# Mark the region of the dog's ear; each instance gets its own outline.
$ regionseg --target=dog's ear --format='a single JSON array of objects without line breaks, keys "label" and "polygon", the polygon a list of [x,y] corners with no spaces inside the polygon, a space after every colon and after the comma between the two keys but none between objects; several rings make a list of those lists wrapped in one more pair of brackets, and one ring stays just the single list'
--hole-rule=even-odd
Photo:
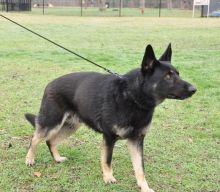
[{"label": "dog's ear", "polygon": [[156,63],[156,59],[153,49],[151,45],[147,45],[144,56],[142,61],[141,70],[143,75],[145,75],[147,73],[151,72],[154,67],[155,63]]},{"label": "dog's ear", "polygon": [[160,58],[159,60],[162,61],[169,61],[170,62],[171,61],[172,53],[171,43],[170,42],[166,50]]}]

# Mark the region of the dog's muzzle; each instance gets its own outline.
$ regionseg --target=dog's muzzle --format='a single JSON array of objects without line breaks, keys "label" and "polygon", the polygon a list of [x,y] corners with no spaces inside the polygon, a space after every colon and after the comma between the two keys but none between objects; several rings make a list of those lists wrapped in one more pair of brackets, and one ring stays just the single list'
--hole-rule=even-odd
[{"label": "dog's muzzle", "polygon": [[191,97],[197,90],[193,85],[192,85],[188,87],[188,91]]},{"label": "dog's muzzle", "polygon": [[188,85],[184,92],[182,91],[178,93],[174,94],[171,94],[173,93],[167,95],[168,100],[169,99],[172,99],[183,100],[192,96],[197,90],[193,85],[189,85],[189,87]]}]

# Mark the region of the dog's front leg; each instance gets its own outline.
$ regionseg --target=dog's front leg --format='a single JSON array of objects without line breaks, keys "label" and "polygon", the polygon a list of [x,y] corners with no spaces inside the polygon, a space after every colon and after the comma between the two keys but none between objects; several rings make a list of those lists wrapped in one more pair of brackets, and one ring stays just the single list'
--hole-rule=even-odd
[{"label": "dog's front leg", "polygon": [[113,177],[112,164],[111,166],[112,156],[113,150],[115,142],[116,142],[116,138],[103,135],[103,143],[101,157],[101,163],[103,174],[103,179],[106,184],[109,183],[115,183],[116,181],[117,180]]},{"label": "dog's front leg", "polygon": [[134,139],[128,139],[128,146],[131,157],[132,162],[135,173],[136,178],[138,186],[140,187],[141,191],[142,192],[154,192],[153,190],[149,188],[148,184],[145,178],[144,171],[143,151],[143,148],[144,136],[139,137]]}]

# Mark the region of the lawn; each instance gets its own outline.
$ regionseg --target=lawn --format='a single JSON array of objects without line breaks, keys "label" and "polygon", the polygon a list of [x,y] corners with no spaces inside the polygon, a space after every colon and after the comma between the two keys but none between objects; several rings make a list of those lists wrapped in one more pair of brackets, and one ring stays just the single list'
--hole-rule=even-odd
[{"label": "lawn", "polygon": [[[190,99],[183,101],[167,100],[156,109],[151,128],[145,140],[145,171],[148,183],[157,192],[220,192],[220,86],[220,20],[215,18],[203,19],[179,18],[107,17],[89,17],[47,16],[13,13],[5,15],[94,61],[119,73],[123,74],[140,65],[145,47],[149,43],[153,45],[157,56],[159,57],[170,41],[173,48],[173,65],[177,67],[182,77],[196,85],[198,92]],[[61,75],[72,72],[83,71],[104,71],[48,43],[12,24],[0,17],[0,135],[0,191],[35,191],[44,192],[48,191],[109,192],[131,192],[138,191],[125,140],[117,142],[113,157],[113,164],[114,174],[118,181],[118,184],[108,185],[103,184],[100,163],[100,152],[102,136],[85,127],[81,127],[76,133],[59,146],[61,154],[68,157],[68,161],[58,164],[53,161],[46,146],[43,142],[38,146],[35,166],[27,167],[24,162],[29,143],[33,130],[29,124],[24,120],[23,114],[28,111],[37,114],[44,89],[48,82]],[[35,172],[41,172],[40,177],[33,176]]]}]

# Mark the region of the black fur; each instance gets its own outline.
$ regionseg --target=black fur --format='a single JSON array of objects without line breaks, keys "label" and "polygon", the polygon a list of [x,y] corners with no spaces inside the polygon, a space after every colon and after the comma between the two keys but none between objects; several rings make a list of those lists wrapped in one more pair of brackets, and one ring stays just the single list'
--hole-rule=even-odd
[{"label": "black fur", "polygon": [[103,138],[105,142],[106,148],[107,146],[107,151],[106,162],[109,166],[111,165],[113,150],[115,143],[117,138],[115,137],[108,137],[104,136],[104,138]]},{"label": "black fur", "polygon": [[[170,44],[159,60],[157,60],[152,47],[149,44],[146,48],[141,67],[133,70],[124,75],[120,78],[116,76],[108,74],[103,74],[92,72],[83,72],[67,74],[54,80],[48,84],[45,90],[38,116],[30,114],[25,114],[26,119],[34,126],[36,121],[42,130],[44,129],[48,132],[61,123],[66,112],[71,115],[79,117],[80,121],[84,123],[94,130],[103,134],[105,145],[107,151],[105,159],[107,165],[111,165],[112,154],[114,145],[118,138],[129,139],[141,156],[142,160],[142,166],[144,166],[143,159],[143,143],[147,128],[152,119],[155,107],[167,98],[183,100],[191,96],[196,92],[196,88],[187,82],[183,81],[180,77],[179,72],[170,64],[172,52]],[[50,143],[48,142],[48,146],[50,150]]]},{"label": "black fur", "polygon": [[28,113],[26,113],[25,116],[26,120],[28,120],[35,129],[35,123],[36,115]]},{"label": "black fur", "polygon": [[[165,98],[184,99],[191,96],[196,90],[192,85],[179,78],[179,73],[170,63],[172,51],[170,44],[162,57],[162,61],[156,59],[151,45],[147,45],[143,59],[141,69],[135,69],[129,72],[120,78],[113,75],[109,75],[92,72],[85,72],[73,73],[62,76],[48,84],[45,90],[41,105],[40,111],[37,117],[39,125],[43,128],[47,129],[51,129],[62,121],[65,112],[70,112],[78,115],[82,122],[83,122],[96,131],[112,137],[118,136],[113,127],[116,126],[122,128],[130,128],[123,138],[134,138],[139,136],[142,130],[151,122],[154,110],[158,103],[162,102]],[[26,119],[34,126],[36,116],[31,114],[25,114]]]},{"label": "black fur", "polygon": [[52,157],[53,157],[53,154],[51,150],[51,145],[50,141],[47,140],[46,143],[50,152]]}]

